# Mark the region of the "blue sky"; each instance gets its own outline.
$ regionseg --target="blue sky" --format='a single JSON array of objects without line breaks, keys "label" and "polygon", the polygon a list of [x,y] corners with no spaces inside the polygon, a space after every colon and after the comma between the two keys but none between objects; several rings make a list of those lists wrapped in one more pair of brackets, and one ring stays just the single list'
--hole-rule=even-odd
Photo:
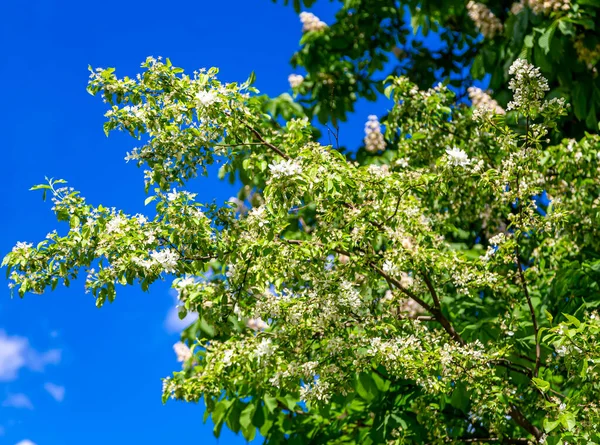
[{"label": "blue sky", "polygon": [[[136,141],[118,133],[106,139],[102,130],[106,105],[86,93],[87,66],[117,67],[117,75],[134,75],[147,55],[168,57],[189,72],[202,67],[219,66],[221,81],[245,80],[252,70],[256,71],[258,89],[273,96],[288,90],[289,58],[297,47],[302,27],[293,9],[267,0],[191,1],[169,2],[149,0],[92,2],[65,0],[0,2],[0,39],[3,49],[0,71],[3,105],[0,109],[0,172],[5,192],[0,221],[0,258],[18,241],[37,242],[57,226],[48,203],[42,202],[40,193],[27,191],[31,186],[43,182],[45,176],[65,179],[92,203],[114,206],[129,213],[144,212],[143,172],[122,159]],[[178,368],[172,348],[181,327],[172,316],[173,300],[168,279],[145,293],[133,288],[121,288],[114,304],[96,310],[92,296],[84,294],[82,280],[48,294],[11,299],[4,277],[0,282],[0,444],[19,445],[169,444],[192,440],[205,444],[217,443],[210,424],[202,425],[202,406],[172,402],[161,405],[161,379]],[[385,104],[360,104],[354,117],[341,129],[341,143],[356,148],[363,135],[363,126],[368,114],[385,112]],[[204,181],[199,199],[225,201],[238,190],[211,177]],[[331,22],[335,5],[321,0],[311,11]],[[220,444],[240,444],[246,441],[224,430]]]}]

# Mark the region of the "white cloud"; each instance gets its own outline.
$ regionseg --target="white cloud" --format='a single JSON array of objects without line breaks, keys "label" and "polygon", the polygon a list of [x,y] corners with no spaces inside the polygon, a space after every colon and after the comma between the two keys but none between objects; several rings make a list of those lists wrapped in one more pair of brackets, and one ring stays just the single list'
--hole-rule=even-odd
[{"label": "white cloud", "polygon": [[65,394],[65,387],[48,382],[44,386],[45,389],[56,401],[61,402],[63,401]]},{"label": "white cloud", "polygon": [[15,394],[11,394],[3,401],[2,406],[7,407],[27,409],[33,409],[33,405],[29,398],[25,394],[21,393],[17,393]]},{"label": "white cloud", "polygon": [[175,304],[174,306],[170,308],[167,314],[164,325],[166,330],[170,333],[179,333],[188,326],[196,320],[197,320],[198,316],[196,313],[189,313],[182,319],[179,318],[178,309],[175,305],[179,302],[175,297]]},{"label": "white cloud", "polygon": [[35,443],[30,440],[26,439],[17,443],[16,445],[36,445]]},{"label": "white cloud", "polygon": [[61,351],[56,349],[50,350],[43,353],[39,353],[30,346],[27,338],[18,336],[9,336],[2,330],[0,330],[0,381],[10,381],[16,379],[20,369],[26,367],[35,371],[43,371],[46,365],[59,363],[61,358]]}]

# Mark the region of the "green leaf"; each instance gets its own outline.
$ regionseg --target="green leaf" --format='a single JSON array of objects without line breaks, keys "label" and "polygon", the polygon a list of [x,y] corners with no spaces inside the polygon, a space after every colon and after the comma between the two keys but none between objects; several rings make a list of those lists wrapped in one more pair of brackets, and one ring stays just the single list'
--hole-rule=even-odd
[{"label": "green leaf", "polygon": [[584,358],[582,361],[580,372],[579,374],[582,379],[585,379],[587,375],[588,366],[588,362],[587,359]]},{"label": "green leaf", "polygon": [[241,413],[240,418],[240,424],[242,428],[247,429],[252,426],[252,421],[256,407],[255,403],[254,402],[250,402],[244,409]]},{"label": "green leaf", "polygon": [[560,418],[560,422],[564,428],[570,431],[576,426],[576,419],[574,414],[570,412],[565,412]]},{"label": "green leaf", "polygon": [[378,389],[370,375],[366,373],[361,373],[356,380],[356,390],[360,397],[369,402],[373,400],[379,393]]},{"label": "green leaf", "polygon": [[485,73],[484,60],[482,55],[478,54],[473,60],[473,63],[471,67],[471,75],[476,79],[480,79],[484,77]]},{"label": "green leaf", "polygon": [[579,120],[583,120],[586,116],[587,110],[587,103],[589,92],[587,86],[582,82],[577,82],[574,87],[572,98],[573,108],[576,116]]},{"label": "green leaf", "polygon": [[552,431],[561,423],[560,420],[552,421],[548,420],[550,419],[545,418],[543,422],[543,426],[546,433],[550,433]]},{"label": "green leaf", "polygon": [[557,26],[557,22],[555,22],[549,27],[548,27],[538,40],[538,44],[542,50],[543,49],[545,54],[549,54],[552,39]]},{"label": "green leaf", "polygon": [[533,377],[532,380],[535,385],[541,390],[544,391],[548,391],[546,390],[550,389],[550,383],[542,379],[535,377]]},{"label": "green leaf", "polygon": [[277,399],[271,395],[265,394],[263,398],[266,407],[272,415],[275,411],[277,407]]},{"label": "green leaf", "polygon": [[214,337],[215,333],[213,326],[212,326],[208,323],[204,317],[200,318],[200,322],[199,326],[202,331],[203,332],[209,336],[207,337]]},{"label": "green leaf", "polygon": [[575,326],[577,329],[581,324],[581,322],[575,317],[569,314],[567,314],[563,313],[563,314],[571,324]]}]

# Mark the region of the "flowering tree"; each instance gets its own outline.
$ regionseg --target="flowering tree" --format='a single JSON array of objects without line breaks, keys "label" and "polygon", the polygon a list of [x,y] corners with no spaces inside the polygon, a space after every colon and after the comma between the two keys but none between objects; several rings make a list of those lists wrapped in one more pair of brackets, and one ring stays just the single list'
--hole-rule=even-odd
[{"label": "flowering tree", "polygon": [[[148,58],[137,78],[117,78],[112,68],[92,70],[88,90],[110,104],[104,131],[121,130],[144,142],[126,157],[144,168],[148,203],[155,206],[154,218],[89,204],[78,192],[56,180],[33,188],[50,194],[58,220],[70,224],[66,233],[51,232],[40,244],[19,243],[3,260],[17,294],[40,293],[85,275],[85,286],[100,306],[115,299],[117,285],[138,285],[145,291],[158,280],[170,277],[179,295],[181,316],[195,311],[199,320],[185,330],[175,348],[183,368],[164,380],[163,398],[204,402],[218,435],[223,425],[251,440],[259,430],[267,443],[543,443],[600,443],[599,368],[600,361],[599,283],[600,277],[599,136],[591,135],[550,145],[548,136],[568,110],[562,99],[544,100],[549,85],[536,68],[520,58],[510,67],[512,98],[505,111],[484,95],[473,109],[455,102],[455,94],[443,85],[423,91],[404,77],[389,77],[385,89],[390,108],[384,135],[375,116],[367,122],[365,143],[369,156],[357,161],[315,141],[309,120],[290,118],[283,127],[264,110],[264,98],[256,96],[250,80],[241,84],[221,84],[215,68],[187,75],[169,62]],[[238,203],[222,205],[197,203],[192,181],[218,158],[226,161],[223,174],[239,172],[247,181]]]},{"label": "flowering tree", "polygon": [[[598,32],[600,0],[489,0],[471,1],[457,0],[431,1],[347,0],[342,2],[333,22],[327,24],[310,14],[301,15],[304,33],[301,47],[292,59],[292,64],[307,72],[303,83],[297,77],[292,83],[309,115],[316,116],[323,122],[343,120],[359,98],[375,99],[377,91],[381,91],[381,82],[376,79],[390,75],[406,75],[421,88],[427,88],[440,79],[450,78],[450,85],[458,91],[460,96],[466,96],[474,80],[489,76],[494,98],[504,107],[511,99],[511,92],[506,87],[509,77],[508,70],[514,60],[519,57],[534,61],[549,82],[550,97],[565,97],[573,104],[568,116],[559,126],[565,137],[582,137],[585,130],[597,132],[600,107],[600,78],[597,71],[600,58],[600,36]],[[422,38],[413,37],[418,30],[426,37],[430,33],[437,35],[434,45],[425,45]],[[317,0],[293,0],[294,8],[299,11],[302,6],[311,6]]]}]

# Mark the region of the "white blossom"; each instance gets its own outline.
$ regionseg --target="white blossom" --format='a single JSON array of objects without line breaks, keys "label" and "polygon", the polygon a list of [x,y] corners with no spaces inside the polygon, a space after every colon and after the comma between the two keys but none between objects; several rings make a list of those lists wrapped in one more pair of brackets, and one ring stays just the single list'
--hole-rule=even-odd
[{"label": "white blossom", "polygon": [[125,224],[126,224],[126,219],[121,215],[117,215],[106,223],[106,233],[110,234],[113,233],[121,233],[122,231],[121,227]]},{"label": "white blossom", "polygon": [[296,175],[301,173],[301,166],[297,163],[292,160],[285,160],[273,163],[268,166],[274,178],[280,178],[292,176]]},{"label": "white blossom", "polygon": [[469,87],[467,91],[474,108],[484,109],[489,110],[496,114],[505,114],[505,111],[490,95],[479,88],[475,87]]},{"label": "white blossom", "polygon": [[327,24],[319,19],[317,16],[309,12],[300,12],[300,20],[303,25],[302,31],[304,32],[319,31],[323,30],[327,28]]},{"label": "white blossom", "polygon": [[225,350],[223,354],[223,364],[227,367],[231,365],[232,364],[232,360],[234,353],[234,351],[229,349],[230,350]]},{"label": "white blossom", "polygon": [[300,86],[303,82],[305,78],[301,75],[297,74],[290,74],[288,77],[288,81],[290,85],[291,88],[296,88]]},{"label": "white blossom", "polygon": [[397,268],[392,261],[388,260],[386,260],[383,264],[382,270],[386,273],[389,274],[394,274],[397,270]]},{"label": "white blossom", "polygon": [[150,254],[150,256],[155,263],[159,265],[164,271],[168,273],[172,273],[176,272],[177,261],[178,259],[178,254],[170,249],[168,249],[161,251],[155,251]]},{"label": "white blossom", "polygon": [[549,89],[548,82],[541,74],[538,68],[529,63],[524,59],[516,59],[509,69],[509,74],[514,76],[509,83],[509,87],[513,92],[513,100],[507,105],[507,109],[510,110],[537,108],[541,107],[541,100]]},{"label": "white blossom", "polygon": [[523,3],[529,6],[534,13],[538,14],[542,13],[547,15],[554,11],[567,11],[571,9],[571,5],[570,0],[522,0]]},{"label": "white blossom", "polygon": [[173,348],[177,357],[177,361],[180,362],[184,362],[188,360],[192,357],[192,354],[190,348],[185,344],[181,342],[178,342],[173,345]]},{"label": "white blossom", "polygon": [[170,191],[167,195],[167,200],[169,201],[173,201],[177,199],[179,195],[176,189],[173,189],[171,193]]},{"label": "white blossom", "polygon": [[209,106],[213,104],[217,100],[217,96],[214,92],[208,91],[201,91],[196,94],[196,98],[197,104],[199,108],[204,108]]},{"label": "white blossom", "polygon": [[22,242],[17,242],[15,246],[13,247],[12,251],[15,252],[22,249],[24,250],[28,250],[32,247],[32,243]]},{"label": "white blossom", "polygon": [[384,150],[386,146],[385,140],[383,135],[381,131],[381,126],[376,115],[370,115],[365,125],[365,139],[364,137],[365,149],[370,153],[375,153]]},{"label": "white blossom", "polygon": [[271,355],[274,351],[274,348],[270,339],[262,339],[262,341],[258,344],[254,354],[258,360],[259,364],[263,357],[267,357]]},{"label": "white blossom", "polygon": [[270,326],[260,318],[253,319],[255,318],[247,319],[246,326],[249,328],[255,331],[261,331],[266,329]]},{"label": "white blossom", "polygon": [[464,167],[470,164],[471,161],[468,156],[463,150],[456,147],[450,149],[446,149],[449,164],[455,166],[459,166]]},{"label": "white blossom", "polygon": [[503,29],[503,26],[500,20],[493,14],[489,8],[483,4],[472,1],[468,1],[467,6],[468,14],[471,19],[484,37],[488,39],[493,39],[498,34],[502,33]]}]

